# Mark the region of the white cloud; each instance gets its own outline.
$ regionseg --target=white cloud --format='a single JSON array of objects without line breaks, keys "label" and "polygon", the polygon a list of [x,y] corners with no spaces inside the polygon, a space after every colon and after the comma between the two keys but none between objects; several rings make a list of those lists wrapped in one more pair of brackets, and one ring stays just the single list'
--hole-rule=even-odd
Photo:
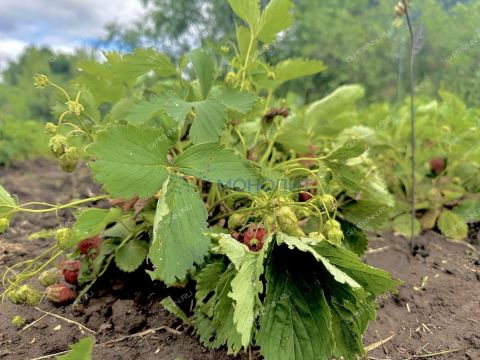
[{"label": "white cloud", "polygon": [[0,71],[2,71],[7,64],[9,60],[12,60],[19,56],[23,50],[27,47],[27,43],[13,39],[0,39]]},{"label": "white cloud", "polygon": [[114,22],[128,24],[140,19],[145,12],[140,0],[30,0],[26,1],[10,0],[0,0],[0,65],[8,60],[17,57],[27,45],[48,46],[52,48],[66,52],[71,52],[75,48],[87,44],[93,39],[98,38],[105,34],[105,23]]}]

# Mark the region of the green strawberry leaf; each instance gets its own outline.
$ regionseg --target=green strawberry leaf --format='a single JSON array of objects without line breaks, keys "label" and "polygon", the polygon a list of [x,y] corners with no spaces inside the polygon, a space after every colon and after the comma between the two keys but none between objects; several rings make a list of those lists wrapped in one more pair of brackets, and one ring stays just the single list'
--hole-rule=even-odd
[{"label": "green strawberry leaf", "polygon": [[112,208],[108,210],[104,209],[91,208],[78,213],[76,221],[72,228],[72,242],[68,245],[74,246],[80,241],[97,235],[104,231],[107,225],[119,219],[122,214],[122,210],[119,208]]},{"label": "green strawberry leaf", "polygon": [[215,80],[216,76],[216,67],[215,60],[212,55],[204,49],[197,49],[193,51],[188,56],[192,63],[193,69],[197,77],[200,84],[202,94],[204,99],[208,96],[210,90],[212,85]]},{"label": "green strawberry leaf", "polygon": [[282,233],[277,233],[277,242],[279,245],[283,244],[287,245],[291,249],[295,249],[311,254],[317,261],[321,262],[328,272],[332,274],[337,282],[348,285],[354,288],[360,288],[359,284],[347,274],[336,267],[326,258],[320,255],[315,249],[315,245],[318,241],[308,238],[299,238],[287,235]]},{"label": "green strawberry leaf", "polygon": [[167,55],[158,52],[152,48],[142,49],[144,48],[136,48],[132,54],[127,54],[117,63],[113,65],[115,70],[113,74],[116,82],[121,83],[127,81],[133,80],[146,73],[152,70],[163,77],[169,77],[176,74],[176,68],[169,57]]},{"label": "green strawberry leaf", "polygon": [[180,319],[185,323],[191,325],[192,325],[191,321],[185,313],[170,296],[169,296],[165,298],[160,302],[163,307],[168,311]]},{"label": "green strawberry leaf", "polygon": [[471,223],[480,222],[480,199],[472,199],[470,200],[465,200],[459,205],[455,207],[452,211],[456,214],[460,216],[467,223]]},{"label": "green strawberry leaf", "polygon": [[160,189],[168,176],[168,166],[167,155],[171,142],[161,129],[138,127],[130,124],[128,125],[115,125],[99,133],[97,139],[89,148],[89,152],[95,157],[95,161],[89,164],[97,181],[114,197],[123,198],[130,198],[136,195],[142,198],[148,198]]},{"label": "green strawberry leaf", "polygon": [[207,221],[208,214],[200,196],[191,185],[177,175],[172,175],[165,183],[162,190],[162,194],[158,202],[154,222],[153,237],[148,256],[156,269],[148,272],[153,280],[161,280],[170,285],[185,278],[189,270],[193,269],[195,263],[200,264],[207,253],[210,245],[210,240],[204,233],[207,228]]},{"label": "green strawberry leaf", "polygon": [[11,210],[17,206],[17,202],[16,201],[10,193],[8,193],[6,189],[1,185],[0,186],[0,218],[6,216]]},{"label": "green strawberry leaf", "polygon": [[351,251],[359,256],[363,255],[367,248],[368,244],[368,238],[362,230],[358,228],[354,225],[346,221],[341,221],[341,228],[344,235],[343,243],[347,249]]},{"label": "green strawberry leaf", "polygon": [[344,162],[349,159],[362,155],[368,148],[368,144],[366,140],[362,138],[357,138],[354,137],[347,139],[333,150],[326,156],[326,161],[337,161]]},{"label": "green strawberry leaf", "polygon": [[[398,216],[393,220],[393,228],[394,232],[399,234],[405,237],[410,237],[411,235],[412,216],[409,214],[402,214]],[[421,230],[421,224],[417,219],[413,219],[414,221],[414,236],[420,235]]]},{"label": "green strawberry leaf", "polygon": [[332,119],[344,112],[353,108],[353,106],[357,100],[363,97],[365,93],[364,88],[359,85],[346,85],[338,88],[331,94],[324,98],[318,101],[313,103],[307,108],[305,116],[307,125],[315,134],[322,135],[322,127],[327,126]]},{"label": "green strawberry leaf", "polygon": [[191,110],[192,110],[193,104],[183,100],[176,94],[169,92],[149,99],[142,101],[132,107],[128,112],[126,119],[130,123],[139,125],[145,123],[149,120],[157,113],[164,112],[176,122],[181,125]]},{"label": "green strawberry leaf", "polygon": [[303,59],[299,58],[295,58],[282,61],[276,65],[274,70],[275,74],[275,80],[274,80],[277,84],[277,86],[282,84],[288,81],[296,79],[301,77],[313,75],[321,72],[326,70],[326,65],[322,62],[318,60]]},{"label": "green strawberry leaf", "polygon": [[461,240],[465,239],[468,235],[468,225],[464,221],[462,217],[449,210],[444,209],[440,215],[437,222],[438,227],[443,235],[449,238],[456,240]]},{"label": "green strawberry leaf", "polygon": [[247,246],[233,238],[230,234],[224,234],[220,233],[215,235],[218,237],[218,247],[214,248],[215,253],[222,254],[228,257],[237,270],[239,270],[244,261],[247,259],[249,251]]},{"label": "green strawberry leaf", "polygon": [[292,251],[283,246],[275,248],[266,267],[267,294],[261,314],[260,327],[256,339],[257,343],[261,348],[261,353],[266,360],[296,360],[329,359],[334,351],[335,343],[332,334],[332,318],[324,292],[315,272],[318,271],[319,265],[310,255],[299,251]]},{"label": "green strawberry leaf", "polygon": [[71,350],[66,354],[58,356],[57,360],[92,360],[92,353],[93,347],[95,343],[95,337],[87,337],[81,339],[76,343],[70,346]]},{"label": "green strawberry leaf", "polygon": [[355,360],[364,355],[362,336],[368,325],[368,321],[376,319],[376,304],[373,297],[362,289],[354,289],[338,283],[328,276],[323,276],[321,280],[331,312],[332,318],[332,330],[335,341],[335,347],[334,358],[349,360]]},{"label": "green strawberry leaf", "polygon": [[236,354],[242,349],[241,335],[236,331],[236,327],[233,320],[234,312],[234,306],[233,301],[228,295],[232,290],[231,283],[236,273],[235,268],[231,265],[226,269],[224,263],[220,261],[215,263],[207,265],[197,276],[197,305],[194,316],[195,320],[196,331],[199,336],[200,340],[203,344],[212,348],[218,348],[226,344],[230,353]]},{"label": "green strawberry leaf", "polygon": [[145,241],[137,239],[132,239],[124,245],[118,249],[115,255],[115,263],[119,269],[125,272],[132,272],[139,268],[142,264],[146,257],[148,252],[148,245]]},{"label": "green strawberry leaf", "polygon": [[158,96],[147,100],[143,100],[130,108],[127,112],[126,121],[136,125],[140,125],[143,124],[153,117],[152,116],[161,111],[162,111],[163,107],[167,101],[167,97]]},{"label": "green strawberry leaf", "polygon": [[176,158],[173,165],[180,171],[185,174],[197,177],[203,180],[225,185],[231,188],[240,188],[245,191],[258,192],[262,185],[263,181],[260,174],[250,161],[245,159],[234,151],[226,148],[221,145],[209,142],[192,146]]},{"label": "green strawberry leaf", "polygon": [[196,292],[195,294],[197,302],[198,307],[202,302],[216,286],[221,275],[225,271],[226,267],[223,261],[215,261],[206,264],[198,273],[193,276],[196,282]]},{"label": "green strawberry leaf", "polygon": [[242,114],[246,114],[251,111],[254,107],[256,103],[257,99],[255,95],[247,92],[242,92],[238,90],[234,89],[226,89],[219,93],[215,93],[212,97],[213,98],[220,101],[224,106],[230,110],[235,111]]},{"label": "green strawberry leaf", "polygon": [[325,257],[331,264],[351,277],[358,283],[368,292],[373,295],[378,295],[383,294],[388,291],[396,292],[396,287],[403,282],[391,278],[390,274],[382,270],[370,266],[362,262],[360,258],[355,254],[343,248],[325,241],[321,241],[313,245],[312,246],[319,255]]},{"label": "green strawberry leaf", "polygon": [[227,113],[226,108],[220,101],[212,99],[207,99],[203,101],[192,103],[195,114],[195,118],[190,129],[190,136],[194,144],[197,144],[205,142],[216,142],[223,133],[226,127],[227,117]]},{"label": "green strawberry leaf", "polygon": [[[243,261],[237,273],[231,282],[232,291],[228,294],[233,300],[235,309],[233,319],[237,330],[241,335],[241,341],[244,348],[248,347],[251,341],[252,336],[252,332],[256,317],[255,312],[255,306],[260,303],[258,294],[263,292],[263,285],[259,277],[263,274],[264,249],[257,253],[248,253],[246,257]],[[232,241],[236,241],[234,238]]]},{"label": "green strawberry leaf", "polygon": [[289,28],[293,22],[293,17],[291,11],[293,4],[291,0],[271,0],[266,7],[261,16],[259,24],[258,38],[265,43],[273,42],[276,38],[278,33]]},{"label": "green strawberry leaf", "polygon": [[232,9],[235,13],[239,17],[248,24],[253,32],[256,33],[260,19],[260,4],[259,0],[228,0],[229,3]]}]

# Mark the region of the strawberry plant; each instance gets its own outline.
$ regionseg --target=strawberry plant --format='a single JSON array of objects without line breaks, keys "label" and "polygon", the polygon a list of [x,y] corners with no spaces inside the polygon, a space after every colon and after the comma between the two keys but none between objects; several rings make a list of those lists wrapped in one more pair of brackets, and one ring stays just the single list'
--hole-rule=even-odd
[{"label": "strawberry plant", "polygon": [[[417,218],[415,225],[416,236],[422,230],[437,229],[447,237],[457,240],[465,239],[468,234],[468,223],[480,222],[480,199],[478,195],[480,184],[478,180],[480,172],[480,153],[476,144],[479,126],[477,109],[470,109],[455,95],[441,91],[439,100],[420,99],[416,108],[417,118],[417,126],[416,146],[420,150],[415,173],[417,186],[417,202],[416,206]],[[366,126],[359,128],[370,142],[371,154],[382,169],[388,181],[388,185],[396,200],[396,209],[392,214],[394,231],[406,236],[410,236],[409,200],[412,186],[408,177],[409,171],[409,150],[404,146],[408,141],[408,110],[407,105],[393,112],[385,105],[376,105],[361,113]]]},{"label": "strawberry plant", "polygon": [[[50,148],[65,171],[74,171],[78,162],[84,157],[106,194],[61,205],[38,203],[18,204],[18,200],[0,186],[0,216],[7,226],[16,212],[42,213],[67,208],[77,209],[75,224],[52,231],[56,243],[38,258],[21,263],[6,271],[3,278],[4,296],[16,293],[23,282],[65,256],[70,259],[59,266],[66,283],[51,284],[46,290],[47,298],[57,304],[73,300],[73,285],[79,288],[79,300],[112,264],[126,273],[143,267],[152,278],[171,286],[184,286],[187,281],[195,280],[196,306],[188,321],[193,324],[202,343],[211,348],[225,346],[234,354],[258,345],[265,359],[353,359],[363,354],[362,335],[370,320],[375,319],[375,296],[394,290],[399,283],[383,271],[364,264],[359,257],[367,247],[361,224],[377,229],[393,207],[393,200],[367,154],[368,143],[364,138],[352,135],[326,138],[325,125],[321,120],[326,114],[335,122],[347,117],[362,90],[357,87],[344,87],[328,98],[289,112],[286,100],[275,98],[276,89],[290,80],[324,71],[322,62],[292,58],[275,65],[267,64],[260,56],[292,24],[291,0],[272,0],[264,9],[254,0],[229,0],[230,5],[240,19],[236,29],[237,43],[215,49],[198,49],[180,58],[177,63],[153,49],[137,49],[131,54],[108,53],[104,62],[86,61],[80,62],[81,75],[72,82],[77,91],[74,97],[43,75],[36,76],[35,85],[60,91],[66,101],[54,107],[59,121],[46,126],[51,135]],[[110,200],[110,208],[78,208],[101,200]]]}]

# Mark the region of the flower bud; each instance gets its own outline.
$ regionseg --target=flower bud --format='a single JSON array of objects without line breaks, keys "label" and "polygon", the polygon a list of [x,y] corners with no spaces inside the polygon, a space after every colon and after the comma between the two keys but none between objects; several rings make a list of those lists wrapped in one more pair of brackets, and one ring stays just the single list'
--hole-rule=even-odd
[{"label": "flower bud", "polygon": [[54,135],[57,133],[57,125],[53,124],[52,122],[48,122],[45,127],[45,132],[49,134]]},{"label": "flower bud", "polygon": [[71,100],[66,103],[68,111],[72,114],[77,115],[75,116],[80,116],[81,112],[84,111],[84,108],[82,104],[76,100]]},{"label": "flower bud", "polygon": [[38,87],[39,88],[44,88],[49,84],[49,80],[47,76],[42,74],[37,74],[33,76],[34,82],[34,86]]}]

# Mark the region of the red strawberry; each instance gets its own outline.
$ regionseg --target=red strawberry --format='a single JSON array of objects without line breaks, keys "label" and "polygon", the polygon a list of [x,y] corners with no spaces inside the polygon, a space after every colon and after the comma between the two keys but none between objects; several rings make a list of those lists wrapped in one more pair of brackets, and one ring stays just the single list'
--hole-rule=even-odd
[{"label": "red strawberry", "polygon": [[243,235],[243,243],[248,246],[249,250],[254,252],[258,251],[262,249],[264,244],[264,239],[266,234],[266,230],[262,227],[253,226],[248,229],[247,229]]},{"label": "red strawberry", "polygon": [[60,267],[62,271],[64,279],[66,282],[74,285],[77,284],[77,281],[80,268],[80,262],[75,260],[68,260],[70,261],[65,261],[61,263]]},{"label": "red strawberry", "polygon": [[78,245],[78,248],[81,254],[86,255],[91,258],[95,258],[99,252],[100,251],[101,243],[101,239],[98,235],[91,238],[85,239],[81,241]]},{"label": "red strawberry", "polygon": [[46,291],[46,296],[48,300],[56,304],[64,304],[70,302],[76,298],[76,293],[66,285],[58,284],[47,286]]},{"label": "red strawberry", "polygon": [[312,199],[313,197],[313,195],[307,192],[300,192],[299,194],[299,198],[300,202],[306,202]]},{"label": "red strawberry", "polygon": [[433,173],[434,173],[437,175],[444,171],[446,167],[446,159],[442,157],[438,157],[433,159],[432,159],[429,161],[430,167]]}]

